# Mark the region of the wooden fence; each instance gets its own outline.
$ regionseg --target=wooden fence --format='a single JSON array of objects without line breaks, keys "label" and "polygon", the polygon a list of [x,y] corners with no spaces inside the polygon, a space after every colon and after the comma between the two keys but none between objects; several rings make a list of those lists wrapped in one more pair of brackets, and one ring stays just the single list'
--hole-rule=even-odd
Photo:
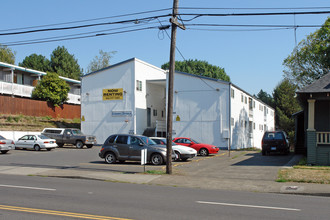
[{"label": "wooden fence", "polygon": [[5,114],[18,115],[20,114],[30,116],[50,116],[53,118],[65,118],[69,119],[80,118],[81,110],[81,106],[79,105],[64,104],[58,107],[55,107],[51,104],[45,101],[41,101],[29,99],[13,97],[0,95],[0,114]]}]

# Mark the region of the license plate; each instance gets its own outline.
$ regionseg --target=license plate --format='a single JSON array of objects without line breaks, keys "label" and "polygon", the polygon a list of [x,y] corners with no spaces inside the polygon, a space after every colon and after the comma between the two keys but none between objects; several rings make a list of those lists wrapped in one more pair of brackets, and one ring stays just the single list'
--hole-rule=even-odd
[{"label": "license plate", "polygon": [[271,150],[276,150],[276,147],[271,147]]}]

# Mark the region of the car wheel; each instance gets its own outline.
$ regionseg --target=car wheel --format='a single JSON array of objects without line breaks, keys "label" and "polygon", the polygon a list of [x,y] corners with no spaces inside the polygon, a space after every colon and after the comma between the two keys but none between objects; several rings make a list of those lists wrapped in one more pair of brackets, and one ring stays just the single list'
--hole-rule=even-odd
[{"label": "car wheel", "polygon": [[156,153],[157,154],[153,154],[151,157],[151,163],[154,165],[159,165],[163,164],[163,158],[160,154]]},{"label": "car wheel", "polygon": [[207,149],[203,148],[201,150],[200,148],[199,154],[202,156],[208,156],[209,153]]},{"label": "car wheel", "polygon": [[47,148],[47,151],[51,151],[53,149],[51,148]]},{"label": "car wheel", "polygon": [[7,150],[2,150],[1,153],[3,154],[5,154],[9,151]]},{"label": "car wheel", "polygon": [[181,156],[179,152],[177,151],[173,152],[175,153],[175,161],[179,161],[181,158]]},{"label": "car wheel", "polygon": [[41,149],[39,145],[35,145],[34,148],[35,151],[40,151],[40,149]]},{"label": "car wheel", "polygon": [[114,164],[116,161],[116,157],[114,153],[110,152],[106,154],[105,157],[105,162],[109,164]]},{"label": "car wheel", "polygon": [[87,148],[92,148],[94,146],[92,145],[86,145]]},{"label": "car wheel", "polygon": [[181,158],[182,161],[187,161],[189,159],[187,158]]},{"label": "car wheel", "polygon": [[83,148],[83,142],[78,140],[75,145],[76,147],[80,149]]}]

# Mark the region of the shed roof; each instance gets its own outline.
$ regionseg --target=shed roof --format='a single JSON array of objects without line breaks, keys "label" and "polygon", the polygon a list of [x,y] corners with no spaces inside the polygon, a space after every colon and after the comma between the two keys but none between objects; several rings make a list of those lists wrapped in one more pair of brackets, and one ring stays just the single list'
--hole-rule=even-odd
[{"label": "shed roof", "polygon": [[330,72],[319,79],[315,81],[311,84],[298,91],[297,93],[326,93],[330,92]]}]

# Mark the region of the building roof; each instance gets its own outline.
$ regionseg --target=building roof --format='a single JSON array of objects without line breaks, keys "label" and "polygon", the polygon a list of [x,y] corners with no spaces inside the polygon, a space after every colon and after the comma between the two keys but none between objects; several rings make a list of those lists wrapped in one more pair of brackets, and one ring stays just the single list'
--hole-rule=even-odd
[{"label": "building roof", "polygon": [[[15,70],[17,70],[34,74],[39,75],[45,75],[48,73],[40,71],[27,68],[14,65],[2,62],[0,62],[0,65],[1,67],[12,68]],[[60,76],[58,77],[68,82],[74,83],[77,84],[81,84],[81,81],[73,79],[68,78],[66,77]]]},{"label": "building roof", "polygon": [[330,72],[319,79],[315,81],[311,84],[298,91],[297,93],[326,93],[330,92]]}]

